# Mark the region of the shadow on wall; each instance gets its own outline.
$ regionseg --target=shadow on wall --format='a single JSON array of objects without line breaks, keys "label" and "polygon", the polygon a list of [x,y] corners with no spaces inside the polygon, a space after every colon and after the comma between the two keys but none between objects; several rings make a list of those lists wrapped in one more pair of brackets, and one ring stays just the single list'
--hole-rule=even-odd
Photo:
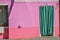
[{"label": "shadow on wall", "polygon": [[12,10],[14,3],[15,0],[11,0],[11,4],[9,10],[9,17]]}]

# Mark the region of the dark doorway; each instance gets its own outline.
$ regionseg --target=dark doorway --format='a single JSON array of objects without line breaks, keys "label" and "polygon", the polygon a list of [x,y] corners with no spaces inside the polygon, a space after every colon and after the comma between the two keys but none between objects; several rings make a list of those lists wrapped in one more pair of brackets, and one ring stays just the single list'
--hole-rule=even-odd
[{"label": "dark doorway", "polygon": [[0,5],[0,27],[3,27],[4,29],[4,33],[1,35],[3,35],[3,39],[8,39],[9,37],[9,31],[8,20],[8,5]]}]

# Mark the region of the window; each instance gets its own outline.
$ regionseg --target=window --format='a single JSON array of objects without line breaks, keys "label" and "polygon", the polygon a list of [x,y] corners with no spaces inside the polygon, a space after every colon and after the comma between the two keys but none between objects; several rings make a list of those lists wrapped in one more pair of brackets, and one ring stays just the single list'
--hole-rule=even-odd
[{"label": "window", "polygon": [[7,6],[3,5],[5,6],[0,5],[0,27],[8,27],[8,6],[6,5]]}]

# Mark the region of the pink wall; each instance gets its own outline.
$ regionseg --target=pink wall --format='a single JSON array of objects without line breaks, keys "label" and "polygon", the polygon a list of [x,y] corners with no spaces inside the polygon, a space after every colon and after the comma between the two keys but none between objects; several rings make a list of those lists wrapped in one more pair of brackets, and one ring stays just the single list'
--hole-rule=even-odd
[{"label": "pink wall", "polygon": [[[9,18],[9,30],[10,30],[9,34],[10,34],[10,38],[31,38],[31,37],[37,37],[37,36],[40,36],[40,30],[39,30],[40,25],[39,25],[39,6],[42,6],[45,5],[43,2],[42,3],[14,3],[14,5],[11,13]],[[47,5],[49,5],[52,6],[53,5],[54,6],[54,34],[55,34],[55,36],[58,36],[59,35],[59,29],[58,29],[59,28],[59,19],[58,18],[59,18],[59,14],[58,14],[58,5],[56,4],[58,2],[48,3]],[[20,25],[21,26],[21,29],[18,29],[18,25]],[[14,29],[14,30],[13,29]],[[13,31],[12,30],[13,30]],[[33,32],[33,33],[32,33]],[[13,35],[13,36],[12,36]]]},{"label": "pink wall", "polygon": [[7,3],[9,1],[7,0],[0,0],[0,3]]},{"label": "pink wall", "polygon": [[[14,3],[14,4],[11,14],[9,18],[9,24],[10,22],[9,26],[12,27],[18,27],[19,24],[21,27],[26,27],[39,26],[39,6],[41,6],[46,5],[44,3]],[[58,14],[57,15],[56,13],[58,13],[58,5],[57,7],[56,3],[51,4],[53,3],[48,3],[47,5],[53,5],[55,9],[55,14],[54,16],[55,16],[54,18],[55,20],[54,19],[54,23],[55,21],[54,26],[58,26],[59,25],[58,22],[58,17],[59,19]],[[18,11],[17,12],[17,10],[18,10]],[[17,15],[18,15],[18,16],[17,17]]]},{"label": "pink wall", "polygon": [[[37,3],[39,2],[33,3],[35,2],[31,3],[32,2],[28,3],[23,3],[25,2],[21,3],[23,2],[19,3],[21,2],[17,3],[18,2],[14,3],[14,5],[11,13],[9,17],[9,38],[25,38],[38,37],[40,36],[40,30],[39,17],[39,6],[44,6],[46,4],[43,2]],[[46,5],[53,5],[54,7],[54,32],[55,36],[58,36],[59,34],[59,15],[58,12],[59,14],[58,9],[59,9],[57,4],[56,3],[58,2],[53,2],[52,4],[51,2]],[[6,2],[10,5],[8,5],[9,7],[7,8],[9,8],[11,3],[10,3],[10,0],[9,1],[9,2]],[[5,1],[3,2],[4,1],[0,1],[0,3],[6,3]],[[18,25],[22,26],[21,27],[19,30]],[[0,35],[0,38],[3,38],[3,35]]]}]

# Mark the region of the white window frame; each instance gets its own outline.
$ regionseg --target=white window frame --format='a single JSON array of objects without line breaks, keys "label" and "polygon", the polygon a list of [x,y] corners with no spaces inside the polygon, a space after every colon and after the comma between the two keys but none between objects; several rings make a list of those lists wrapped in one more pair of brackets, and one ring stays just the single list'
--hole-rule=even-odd
[{"label": "white window frame", "polygon": [[8,5],[8,3],[0,3],[0,5]]},{"label": "white window frame", "polygon": [[4,27],[0,27],[0,33],[2,33],[3,35],[4,31]]}]

